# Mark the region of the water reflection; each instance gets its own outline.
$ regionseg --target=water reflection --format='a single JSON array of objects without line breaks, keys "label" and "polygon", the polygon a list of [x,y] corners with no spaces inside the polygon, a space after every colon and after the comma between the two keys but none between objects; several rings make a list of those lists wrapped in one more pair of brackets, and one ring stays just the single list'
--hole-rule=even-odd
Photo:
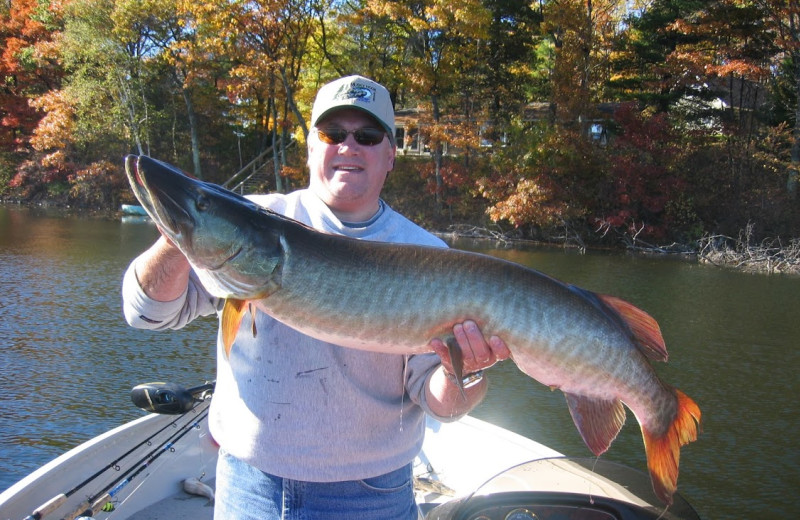
[{"label": "water reflection", "polygon": [[[156,238],[155,227],[143,223],[133,228],[112,220],[68,218],[53,213],[0,207],[0,277],[3,296],[0,300],[0,378],[5,396],[0,407],[0,454],[0,490],[60,453],[102,432],[140,415],[128,402],[128,390],[137,383],[161,378],[194,385],[201,378],[213,378],[212,349],[215,325],[212,319],[172,335],[146,333],[128,328],[121,317],[120,280],[129,260]],[[209,346],[204,350],[175,348],[181,336],[192,336],[191,344]]]},{"label": "water reflection", "polygon": [[[795,373],[800,357],[795,345],[800,329],[797,311],[800,300],[800,278],[739,273],[667,259],[593,253],[585,257],[555,252],[503,250],[486,250],[490,254],[526,264],[583,287],[620,296],[647,310],[660,322],[670,355],[669,362],[655,366],[664,380],[686,391],[704,410],[703,434],[699,441],[682,449],[679,489],[693,501],[704,518],[766,517],[773,518],[796,517],[800,507],[784,497],[793,494],[785,475],[797,475],[800,458],[794,440],[800,424],[800,380]],[[493,390],[475,414],[576,456],[588,453],[571,421],[562,395],[530,382],[511,365],[492,370]],[[604,457],[644,469],[645,459],[640,433],[632,414],[628,413],[627,425]]]},{"label": "water reflection", "polygon": [[[4,396],[0,408],[0,490],[6,487],[68,448],[141,414],[128,402],[128,390],[140,382],[166,380],[192,386],[213,377],[215,320],[199,320],[182,331],[163,333],[134,330],[125,325],[120,311],[119,283],[128,262],[158,236],[154,227],[146,222],[87,219],[0,207],[0,376]],[[679,486],[704,518],[765,517],[796,517],[800,510],[793,502],[799,457],[795,439],[800,421],[797,339],[800,335],[800,322],[797,318],[800,279],[735,273],[676,260],[601,253],[583,255],[559,249],[526,248],[498,249],[485,242],[461,241],[458,247],[479,250],[536,268],[576,285],[625,298],[650,312],[661,325],[671,357],[668,364],[657,364],[658,374],[693,397],[704,411],[704,432],[699,441],[683,449]],[[519,372],[512,363],[506,363],[489,370],[491,391],[475,415],[578,457],[590,454],[573,425],[561,392],[552,392]],[[629,413],[627,425],[604,458],[644,468],[644,452],[638,425]]]}]

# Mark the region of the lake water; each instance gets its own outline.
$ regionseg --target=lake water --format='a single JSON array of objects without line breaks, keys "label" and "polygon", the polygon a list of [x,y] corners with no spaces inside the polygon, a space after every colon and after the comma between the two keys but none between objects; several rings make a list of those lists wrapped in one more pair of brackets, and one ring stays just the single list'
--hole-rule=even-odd
[{"label": "lake water", "polygon": [[[130,329],[121,317],[120,280],[130,260],[158,236],[153,225],[140,221],[124,222],[73,217],[54,212],[0,205],[0,385],[0,491],[64,451],[104,431],[142,415],[130,404],[128,392],[136,383],[165,380],[191,386],[214,378],[215,319],[199,320],[183,330],[161,333]],[[679,488],[704,518],[792,518],[800,516],[800,506],[794,500],[800,481],[798,435],[800,428],[800,355],[797,348],[800,329],[800,278],[744,274],[667,258],[638,258],[622,254],[596,253],[581,255],[559,249],[528,248],[498,249],[486,242],[458,241],[455,246],[480,251],[525,264],[581,287],[625,298],[651,313],[660,323],[670,354],[669,363],[656,366],[664,380],[688,393],[700,406],[704,415],[703,433],[698,441],[682,449]],[[491,391],[474,415],[575,456],[589,455],[571,420],[562,393],[553,392],[520,373],[511,362],[490,369]],[[605,457],[644,470],[645,460],[639,428],[630,412],[627,424]]]}]

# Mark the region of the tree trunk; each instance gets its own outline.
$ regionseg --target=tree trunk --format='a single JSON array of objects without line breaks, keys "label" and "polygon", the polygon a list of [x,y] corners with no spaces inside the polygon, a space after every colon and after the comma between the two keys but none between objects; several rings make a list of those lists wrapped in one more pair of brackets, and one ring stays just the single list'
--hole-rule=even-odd
[{"label": "tree trunk", "polygon": [[280,71],[281,77],[289,106],[294,114],[303,131],[304,135],[308,137],[309,129],[303,116],[296,104],[294,97],[294,92],[290,84],[286,74],[285,68],[281,67]]},{"label": "tree trunk", "polygon": [[127,82],[121,79],[119,80],[119,91],[121,99],[127,109],[128,115],[128,121],[131,129],[131,133],[134,139],[137,149],[139,155],[146,155],[140,137],[140,127],[138,123],[138,119],[135,106]]},{"label": "tree trunk", "polygon": [[194,175],[199,179],[203,179],[201,168],[199,146],[198,127],[195,113],[189,90],[188,88],[182,88],[181,90],[186,106],[188,119],[190,130]]},{"label": "tree trunk", "polygon": [[[436,211],[438,214],[441,210],[444,186],[441,173],[442,165],[442,144],[438,142],[432,148],[432,152],[434,157],[436,192],[435,197]],[[438,95],[432,94],[431,98],[432,104],[434,124],[438,125],[440,118],[440,112],[438,100]]]},{"label": "tree trunk", "polygon": [[793,133],[793,141],[791,149],[791,162],[788,168],[787,189],[788,193],[793,196],[797,194],[797,186],[800,179],[800,52],[794,52],[793,57],[794,78],[795,80],[797,100],[795,110],[795,123]]},{"label": "tree trunk", "polygon": [[272,104],[272,119],[273,121],[271,137],[272,135],[272,150],[273,168],[276,187],[276,191],[283,194],[284,190],[281,175],[281,167],[278,154],[279,148],[279,144],[278,140],[279,136],[278,131],[278,113],[276,105],[278,103],[274,102]]}]

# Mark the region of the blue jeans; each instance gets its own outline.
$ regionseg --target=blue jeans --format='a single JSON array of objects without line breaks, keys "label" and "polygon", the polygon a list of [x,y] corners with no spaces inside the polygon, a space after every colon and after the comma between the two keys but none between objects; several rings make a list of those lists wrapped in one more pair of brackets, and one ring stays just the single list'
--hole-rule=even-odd
[{"label": "blue jeans", "polygon": [[221,450],[217,468],[214,520],[221,520],[340,520],[415,520],[419,517],[412,485],[412,464],[380,476],[362,480],[327,483],[297,481],[274,476],[256,469]]}]

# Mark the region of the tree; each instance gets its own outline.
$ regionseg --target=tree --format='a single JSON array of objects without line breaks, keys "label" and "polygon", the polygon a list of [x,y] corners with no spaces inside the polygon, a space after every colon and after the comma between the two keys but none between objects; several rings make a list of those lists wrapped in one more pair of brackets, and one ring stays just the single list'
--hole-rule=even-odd
[{"label": "tree", "polygon": [[265,139],[263,149],[268,139],[272,142],[275,180],[279,191],[283,191],[282,169],[286,167],[285,160],[290,131],[296,124],[306,137],[308,129],[296,98],[309,39],[316,29],[317,18],[326,8],[326,3],[297,0],[282,2],[264,0],[253,2],[211,1],[200,4],[186,1],[187,9],[191,9],[198,25],[199,37],[198,45],[215,55],[225,57],[232,65],[225,86],[234,111],[241,120],[254,122]]},{"label": "tree", "polygon": [[4,80],[0,90],[0,150],[16,152],[25,148],[32,131],[41,116],[28,102],[29,98],[59,87],[61,74],[53,52],[53,37],[59,30],[62,24],[60,5],[40,2],[36,0],[9,0],[0,7],[0,40],[2,47],[0,54],[0,75]]},{"label": "tree", "polygon": [[493,204],[486,210],[489,217],[493,222],[507,221],[517,228],[531,227],[530,235],[537,235],[536,229],[544,232],[580,216],[581,210],[577,208],[577,200],[566,201],[555,182],[559,170],[563,166],[562,158],[566,158],[568,154],[551,155],[551,146],[557,143],[558,135],[550,125],[543,121],[531,126],[516,118],[509,126],[509,144],[491,155],[488,175],[478,180],[479,193]]},{"label": "tree", "polygon": [[479,91],[492,101],[487,106],[489,119],[498,123],[507,123],[520,112],[521,107],[529,100],[536,99],[534,89],[531,84],[537,69],[543,60],[536,53],[537,47],[544,39],[541,35],[542,12],[529,3],[515,0],[485,0],[484,4],[489,12],[491,20],[489,25],[485,57],[479,60]]},{"label": "tree", "polygon": [[[162,68],[172,81],[175,89],[179,92],[185,105],[191,145],[193,172],[196,177],[203,178],[201,162],[199,127],[195,103],[193,98],[196,85],[204,75],[204,69],[207,65],[207,60],[198,57],[195,47],[195,29],[192,25],[191,14],[182,8],[186,7],[178,0],[115,0],[111,18],[114,28],[113,35],[122,42],[137,42],[133,47],[147,49],[146,54],[130,53],[132,60],[162,60],[166,66]],[[129,99],[127,105],[133,107]],[[136,121],[131,121],[131,125],[136,125]]]},{"label": "tree", "polygon": [[763,133],[762,122],[766,120],[760,112],[765,103],[772,59],[777,49],[765,28],[764,15],[760,8],[752,3],[727,0],[718,0],[676,21],[673,26],[682,34],[691,35],[695,41],[692,45],[679,46],[668,58],[668,63],[673,70],[682,70],[687,78],[696,78],[691,86],[697,94],[694,99],[701,100],[692,106],[687,98],[681,105],[694,109],[687,113],[696,127],[712,121],[717,132],[725,139],[728,180],[733,189],[733,196],[740,200],[757,174],[756,147]]},{"label": "tree", "polygon": [[488,35],[489,13],[479,0],[464,0],[456,4],[442,0],[413,0],[393,2],[369,1],[366,7],[367,14],[387,21],[400,42],[397,46],[405,51],[406,73],[405,82],[418,98],[429,102],[431,120],[428,138],[434,161],[437,207],[441,204],[444,185],[442,177],[442,162],[446,137],[454,128],[443,119],[443,112],[456,94],[475,76],[469,73],[475,70]]},{"label": "tree", "polygon": [[613,75],[609,78],[608,87],[618,99],[635,99],[654,107],[660,112],[666,112],[679,100],[685,97],[688,91],[696,85],[697,77],[677,68],[666,66],[669,57],[680,47],[690,46],[698,41],[696,35],[683,33],[675,28],[675,23],[707,5],[705,0],[655,0],[643,10],[633,10],[625,19],[626,30],[620,35],[619,42],[612,56]]},{"label": "tree", "polygon": [[602,230],[623,229],[633,235],[643,232],[644,236],[662,239],[669,235],[668,207],[681,197],[687,184],[681,174],[681,158],[685,150],[680,144],[680,139],[665,112],[650,116],[637,110],[635,104],[629,102],[615,113],[614,118],[619,131],[612,142],[609,157],[609,185],[605,192],[604,203],[595,209],[594,219]]},{"label": "tree", "polygon": [[[616,0],[552,0],[543,6],[543,30],[549,34],[555,50],[550,89],[557,119],[563,123],[579,122],[586,125],[591,115],[591,105],[600,100],[601,90],[610,73],[608,64],[611,47],[618,37],[620,14],[628,5]],[[584,135],[586,129],[581,127],[580,132]]]},{"label": "tree", "polygon": [[393,22],[387,17],[381,15],[368,7],[368,0],[341,3],[336,10],[331,11],[329,19],[320,14],[318,30],[313,36],[317,54],[313,62],[316,66],[310,76],[315,83],[321,79],[357,73],[375,80],[387,87],[395,100],[400,94],[398,90],[404,83],[404,66],[407,55],[403,39],[394,29]]},{"label": "tree", "polygon": [[[55,99],[63,100],[57,104],[49,103],[50,93],[44,95],[38,105],[47,112],[53,111],[53,120],[72,119],[69,135],[47,137],[55,131],[62,131],[66,126],[42,124],[37,128],[38,148],[62,155],[64,160],[86,164],[100,158],[97,144],[101,144],[104,154],[113,149],[123,151],[129,138],[136,143],[139,153],[147,153],[143,138],[147,133],[147,108],[142,90],[148,78],[142,78],[141,60],[149,50],[144,40],[123,41],[114,37],[111,16],[114,5],[111,0],[77,0],[67,6],[63,33],[59,36],[57,51],[66,72],[63,90]],[[71,143],[66,156],[64,146],[45,145],[54,138]]]},{"label": "tree", "polygon": [[796,100],[797,104],[795,108],[793,142],[791,150],[791,162],[788,168],[787,181],[787,191],[794,196],[798,192],[797,187],[800,182],[800,2],[796,0],[754,0],[754,4],[761,8],[770,29],[775,38],[775,44],[780,48],[782,56],[789,65],[792,72],[796,93]]}]

